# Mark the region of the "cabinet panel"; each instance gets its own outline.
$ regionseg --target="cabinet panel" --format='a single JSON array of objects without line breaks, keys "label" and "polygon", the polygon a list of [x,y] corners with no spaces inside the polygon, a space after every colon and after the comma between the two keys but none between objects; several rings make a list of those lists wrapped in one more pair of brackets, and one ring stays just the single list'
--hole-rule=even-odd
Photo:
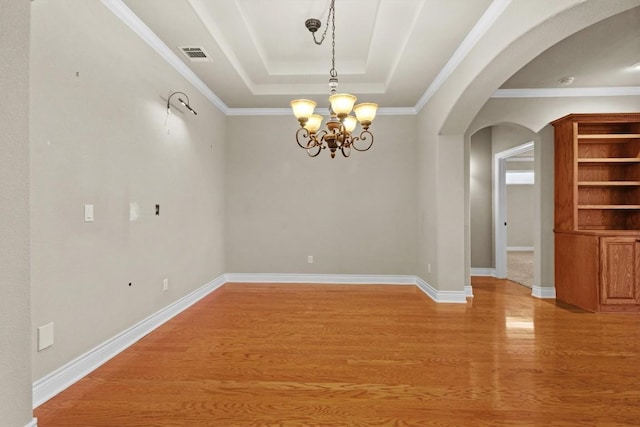
[{"label": "cabinet panel", "polygon": [[599,237],[592,235],[555,232],[555,277],[556,299],[563,302],[591,311],[597,311],[598,307],[599,260]]},{"label": "cabinet panel", "polygon": [[601,240],[601,304],[636,304],[640,303],[640,290],[638,277],[639,265],[639,245],[635,237],[603,237]]}]

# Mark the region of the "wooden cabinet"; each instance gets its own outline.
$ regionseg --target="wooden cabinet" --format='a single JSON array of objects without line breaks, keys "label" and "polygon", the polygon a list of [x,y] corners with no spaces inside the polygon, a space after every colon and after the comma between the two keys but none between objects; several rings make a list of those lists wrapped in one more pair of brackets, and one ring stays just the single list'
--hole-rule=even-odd
[{"label": "wooden cabinet", "polygon": [[638,275],[640,271],[640,239],[632,237],[600,237],[601,285],[600,305],[635,305],[640,304],[640,283]]},{"label": "wooden cabinet", "polygon": [[[640,113],[622,114],[573,114],[554,121],[555,137],[555,206],[554,229],[556,236],[556,299],[593,311],[640,311],[639,277],[640,253],[638,246],[640,239]],[[569,260],[567,253],[580,254],[580,260]]]}]

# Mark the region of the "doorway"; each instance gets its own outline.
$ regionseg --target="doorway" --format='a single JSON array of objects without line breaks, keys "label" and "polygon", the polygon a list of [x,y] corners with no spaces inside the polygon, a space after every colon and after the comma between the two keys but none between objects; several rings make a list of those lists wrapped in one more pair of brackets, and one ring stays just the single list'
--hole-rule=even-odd
[{"label": "doorway", "polygon": [[[507,278],[531,288],[533,284],[534,251],[533,246],[533,206],[527,205],[533,203],[534,165],[534,142],[531,141],[494,154],[494,189],[493,193],[494,209],[495,276],[499,278]],[[509,210],[510,200],[513,202]]]}]

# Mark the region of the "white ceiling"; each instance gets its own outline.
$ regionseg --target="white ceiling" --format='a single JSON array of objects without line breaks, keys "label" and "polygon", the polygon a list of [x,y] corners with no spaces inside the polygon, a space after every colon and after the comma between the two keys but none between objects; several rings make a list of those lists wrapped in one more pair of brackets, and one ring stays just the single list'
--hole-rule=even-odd
[{"label": "white ceiling", "polygon": [[547,88],[564,87],[559,81],[565,77],[575,77],[570,87],[633,87],[640,86],[640,70],[632,68],[634,64],[640,63],[640,6],[595,24],[565,39],[553,46],[533,60],[503,84],[502,88]]},{"label": "white ceiling", "polygon": [[[329,94],[328,73],[331,66],[331,48],[330,31],[322,46],[317,46],[303,22],[310,17],[319,18],[326,25],[329,0],[176,0],[160,2],[156,0],[122,0],[125,4],[228,108],[285,108],[291,99],[302,97],[314,98],[322,102],[322,97]],[[501,0],[336,0],[336,68],[339,74],[341,91],[354,93],[363,101],[377,102],[383,107],[414,107],[450,60],[460,54],[460,46],[469,42],[469,34],[478,23],[486,24],[499,7],[509,3]],[[502,88],[561,87],[557,79],[569,75],[576,76],[573,86],[640,86],[640,72],[630,72],[630,65],[640,61],[640,8],[636,8],[582,31],[548,50],[507,81]],[[180,53],[179,46],[201,46],[212,57],[210,62],[191,62]]]}]

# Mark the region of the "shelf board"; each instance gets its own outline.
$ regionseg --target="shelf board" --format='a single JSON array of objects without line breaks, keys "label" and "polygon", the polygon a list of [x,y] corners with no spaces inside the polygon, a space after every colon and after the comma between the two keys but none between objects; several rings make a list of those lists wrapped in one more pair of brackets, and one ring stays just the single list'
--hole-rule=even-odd
[{"label": "shelf board", "polygon": [[629,186],[640,186],[640,181],[579,181],[578,186],[606,187]]},{"label": "shelf board", "polygon": [[578,205],[578,210],[640,210],[640,205],[621,205],[618,204],[614,205]]},{"label": "shelf board", "polygon": [[640,134],[578,134],[577,137],[580,140],[615,140],[611,142],[613,142],[616,140],[637,139],[640,139]]},{"label": "shelf board", "polygon": [[612,235],[612,233],[619,236],[636,236],[640,234],[640,230],[636,229],[628,229],[621,225],[616,226],[612,225],[590,225],[578,224],[577,231],[582,232],[588,232],[595,235]]},{"label": "shelf board", "polygon": [[634,157],[628,158],[579,158],[577,163],[640,163],[640,158]]}]

